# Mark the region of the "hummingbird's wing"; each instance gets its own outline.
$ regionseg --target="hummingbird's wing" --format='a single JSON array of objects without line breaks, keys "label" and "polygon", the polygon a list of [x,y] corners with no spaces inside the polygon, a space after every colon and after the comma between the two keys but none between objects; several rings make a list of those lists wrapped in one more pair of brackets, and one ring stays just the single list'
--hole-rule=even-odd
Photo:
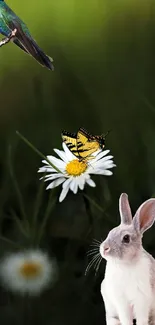
[{"label": "hummingbird's wing", "polygon": [[[23,30],[22,25],[17,21],[10,21],[8,25],[12,32],[15,29],[17,29],[16,37],[15,39],[15,43],[26,52],[32,56],[42,65],[52,70],[54,69],[52,62],[53,62],[53,59],[47,56],[39,47],[28,32]],[[17,39],[17,43],[16,41]]]},{"label": "hummingbird's wing", "polygon": [[54,67],[52,63],[53,59],[46,55],[33,39],[27,27],[24,22],[21,21],[19,17],[15,15],[13,11],[9,8],[8,11],[8,15],[2,13],[4,23],[5,23],[10,33],[16,29],[17,30],[16,35],[13,41],[18,46],[27,53],[34,57],[41,65],[46,67],[51,70],[54,70]]},{"label": "hummingbird's wing", "polygon": [[13,40],[13,44],[14,43],[21,49],[25,52],[25,53],[30,54],[24,47],[20,42],[18,39],[18,38],[15,37]]}]

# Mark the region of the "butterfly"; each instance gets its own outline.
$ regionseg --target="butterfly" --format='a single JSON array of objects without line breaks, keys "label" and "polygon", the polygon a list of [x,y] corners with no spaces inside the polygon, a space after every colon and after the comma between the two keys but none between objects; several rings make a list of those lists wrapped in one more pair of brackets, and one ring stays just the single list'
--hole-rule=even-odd
[{"label": "butterfly", "polygon": [[100,149],[103,149],[105,145],[105,138],[107,134],[98,136],[99,135],[93,135],[83,128],[80,127],[77,133],[72,133],[65,131],[62,132],[62,138],[65,143],[70,151],[80,160],[86,160],[91,159],[93,158],[92,154]]}]

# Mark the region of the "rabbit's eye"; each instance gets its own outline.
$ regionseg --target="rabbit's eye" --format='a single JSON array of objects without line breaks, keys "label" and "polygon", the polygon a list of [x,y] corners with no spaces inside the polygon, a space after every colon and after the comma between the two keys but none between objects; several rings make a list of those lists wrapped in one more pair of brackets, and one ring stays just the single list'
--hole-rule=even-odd
[{"label": "rabbit's eye", "polygon": [[129,243],[130,241],[130,236],[129,235],[125,235],[123,238],[123,242],[125,243]]}]

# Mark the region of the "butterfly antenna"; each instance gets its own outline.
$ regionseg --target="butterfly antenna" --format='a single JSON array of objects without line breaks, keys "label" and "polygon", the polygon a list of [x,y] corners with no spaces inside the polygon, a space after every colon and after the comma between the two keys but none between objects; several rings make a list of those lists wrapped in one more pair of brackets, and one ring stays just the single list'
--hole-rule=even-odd
[{"label": "butterfly antenna", "polygon": [[101,136],[105,138],[106,138],[108,134],[113,130],[111,129],[107,131],[106,134],[102,134]]}]

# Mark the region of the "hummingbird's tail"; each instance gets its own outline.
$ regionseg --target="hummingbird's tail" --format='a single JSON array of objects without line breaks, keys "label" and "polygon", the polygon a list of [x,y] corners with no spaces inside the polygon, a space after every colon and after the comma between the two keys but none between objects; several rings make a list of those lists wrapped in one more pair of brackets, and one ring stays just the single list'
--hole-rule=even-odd
[{"label": "hummingbird's tail", "polygon": [[27,53],[29,54],[37,60],[42,66],[46,67],[51,70],[54,70],[53,61],[53,59],[45,54],[43,51],[32,38],[29,37],[20,31],[18,29],[16,36],[13,41],[14,43]]},{"label": "hummingbird's tail", "polygon": [[45,54],[43,51],[37,44],[34,40],[31,40],[33,47],[33,51],[32,51],[33,53],[32,54],[30,53],[39,63],[45,67],[46,67],[51,70],[54,70],[53,61],[53,59]]}]

